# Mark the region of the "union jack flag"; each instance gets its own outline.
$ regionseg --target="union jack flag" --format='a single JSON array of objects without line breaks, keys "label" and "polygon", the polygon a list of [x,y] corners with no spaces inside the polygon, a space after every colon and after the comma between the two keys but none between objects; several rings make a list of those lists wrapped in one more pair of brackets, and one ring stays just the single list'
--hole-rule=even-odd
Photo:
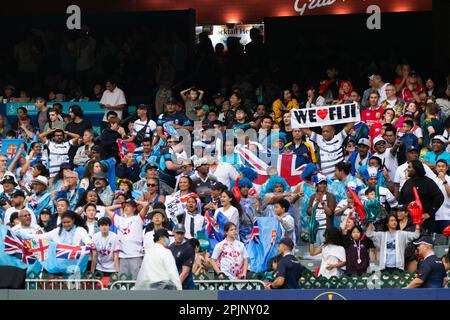
[{"label": "union jack flag", "polygon": [[246,146],[242,145],[238,145],[235,150],[238,154],[240,163],[247,166],[247,165],[257,172],[258,176],[253,183],[260,186],[264,184],[270,177],[269,172],[269,168],[272,167],[276,170],[279,176],[285,179],[289,186],[296,186],[302,181],[301,176],[306,164],[301,165],[300,167],[296,167],[296,155],[292,153],[280,154],[272,158],[269,155],[268,159],[273,159],[275,163],[268,164]]},{"label": "union jack flag", "polygon": [[67,259],[71,260],[78,259],[83,255],[89,255],[90,253],[91,248],[88,246],[75,246],[63,244],[57,244],[56,249],[56,257],[59,258]]},{"label": "union jack flag", "polygon": [[30,247],[28,240],[23,239],[17,235],[9,229],[8,230],[4,239],[4,243],[5,247],[4,252],[17,258],[22,260],[23,264],[31,264],[36,261],[36,257],[34,257],[29,247]]},{"label": "union jack flag", "polygon": [[257,221],[257,219],[255,219],[253,225],[253,227],[251,233],[249,237],[249,241],[253,240],[256,243],[260,243],[259,231],[259,227]]},{"label": "union jack flag", "polygon": [[219,233],[219,227],[217,222],[211,217],[210,216],[209,212],[206,212],[204,216],[205,220],[205,229],[209,237],[216,239],[217,241],[221,241],[222,240]]}]

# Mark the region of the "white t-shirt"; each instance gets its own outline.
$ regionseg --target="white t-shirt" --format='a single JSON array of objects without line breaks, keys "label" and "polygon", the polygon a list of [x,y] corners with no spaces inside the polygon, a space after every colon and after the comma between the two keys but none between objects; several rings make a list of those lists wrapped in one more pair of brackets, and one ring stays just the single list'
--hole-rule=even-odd
[{"label": "white t-shirt", "polygon": [[319,272],[319,276],[321,275],[327,278],[334,276],[340,277],[342,273],[341,268],[335,268],[331,270],[327,270],[326,268],[328,265],[346,261],[346,255],[344,247],[330,244],[322,246],[322,257],[321,264]]},{"label": "white t-shirt", "polygon": [[231,279],[237,279],[237,277],[242,271],[242,267],[245,259],[249,258],[248,257],[247,251],[243,243],[237,240],[230,242],[225,239],[216,245],[213,251],[211,258],[219,261],[220,266],[220,270]]},{"label": "white t-shirt", "polygon": [[60,170],[61,163],[69,163],[69,151],[71,146],[73,145],[71,141],[59,143],[52,142],[54,141],[47,140],[46,144],[48,148],[48,153],[49,151],[48,157],[50,177],[54,177]]},{"label": "white t-shirt", "polygon": [[386,90],[387,85],[389,85],[389,83],[385,83],[382,87],[378,89],[378,92],[380,96],[379,101],[385,101],[387,99]]},{"label": "white t-shirt", "polygon": [[[186,229],[185,237],[186,239],[190,239],[196,236],[197,232],[202,230],[205,218],[201,214],[197,214],[193,216],[190,214],[186,213],[184,217],[184,221],[185,231]],[[193,229],[195,230],[191,230],[191,221],[193,220],[194,227]],[[192,231],[193,236],[191,236],[191,231]]]},{"label": "white t-shirt", "polygon": [[37,225],[37,221],[36,217],[34,213],[31,209],[27,208],[21,209],[17,209],[13,207],[6,209],[4,216],[4,224],[8,224],[10,222],[10,218],[12,214],[16,212],[18,213],[22,210],[27,210],[31,215],[31,225]]},{"label": "white t-shirt", "polygon": [[89,245],[93,242],[91,238],[83,227],[76,227],[74,234],[73,232],[73,237],[67,237],[65,240],[63,233],[60,234],[60,228],[58,227],[49,232],[42,234],[35,235],[35,239],[44,239],[49,240],[54,242],[77,246],[84,245]]},{"label": "white t-shirt", "polygon": [[114,261],[114,253],[120,251],[118,236],[114,232],[109,232],[106,238],[102,236],[101,232],[97,232],[92,238],[93,244],[92,249],[97,251],[97,261],[96,270],[104,272],[115,272]]},{"label": "white t-shirt", "polygon": [[[155,243],[153,240],[155,231],[153,230],[152,230],[144,234],[144,244],[143,244],[145,252],[147,253],[155,244]],[[174,239],[172,231],[168,230],[167,230],[169,234],[169,239],[171,245],[174,241]]]},{"label": "white t-shirt", "polygon": [[324,175],[331,179],[335,179],[335,165],[340,162],[344,160],[343,143],[348,134],[343,130],[337,134],[329,141],[324,140],[323,136],[313,132],[310,139],[315,142],[318,146],[320,150],[320,156],[321,170]]},{"label": "white t-shirt", "polygon": [[[150,138],[156,134],[156,130],[157,126],[155,122],[153,120],[149,120],[148,123],[146,130],[146,137],[148,137]],[[137,119],[134,123],[133,135],[136,136],[138,132],[142,130],[145,126],[147,123],[147,121],[143,121],[139,119]]]},{"label": "white t-shirt", "polygon": [[[346,219],[348,216],[353,217],[355,212],[355,210],[350,208],[347,208],[341,215],[341,221],[340,228],[343,229],[345,228]],[[336,209],[334,210],[341,210],[348,205],[348,199],[343,199],[336,205]]]},{"label": "white t-shirt", "polygon": [[38,225],[34,224],[34,225],[32,224],[28,227],[22,227],[22,225],[20,223],[12,228],[12,231],[19,235],[29,236],[33,237],[38,231],[41,231],[41,229]]},{"label": "white t-shirt", "polygon": [[374,154],[374,156],[379,157],[386,168],[388,170],[389,176],[390,181],[394,181],[395,177],[395,174],[398,167],[398,164],[397,155],[392,155],[391,151],[390,153],[391,148],[386,148],[385,152],[381,154],[377,153]]},{"label": "white t-shirt", "polygon": [[[399,190],[401,190],[404,184],[408,178],[407,167],[408,167],[408,163],[406,162],[398,167],[395,173],[394,183],[398,183],[399,185]],[[430,178],[435,180],[436,176],[432,170],[426,165],[423,165],[423,166],[425,170],[425,176],[429,177]]]},{"label": "white t-shirt", "polygon": [[[445,185],[443,183],[440,179],[436,177],[434,180],[443,194],[444,196],[444,202],[436,213],[435,218],[436,221],[446,220],[449,221],[450,219],[450,198],[447,193],[445,189]],[[445,178],[447,182],[447,184],[450,184],[450,176],[446,175]]]},{"label": "white t-shirt", "polygon": [[219,208],[215,211],[214,218],[217,219],[217,216],[219,212],[221,212],[227,217],[228,221],[234,223],[237,227],[239,230],[239,211],[234,206],[230,206],[226,211],[223,207]]},{"label": "white t-shirt", "polygon": [[234,166],[228,163],[222,162],[220,162],[217,166],[215,170],[215,171],[210,170],[211,174],[212,174],[216,177],[217,181],[219,181],[222,183],[229,189],[231,185],[231,180],[236,180],[238,176],[238,173]]},{"label": "white t-shirt", "polygon": [[114,213],[113,220],[113,224],[117,227],[118,231],[120,251],[119,258],[128,258],[143,257],[143,236],[142,232],[144,224],[144,219],[140,214],[130,217],[122,217]]},{"label": "white t-shirt", "polygon": [[[109,90],[105,90],[100,101],[100,104],[107,105],[115,106],[122,105],[126,105],[126,101],[124,93],[120,88],[116,87],[112,92]],[[114,110],[117,114],[119,119],[123,119],[122,118],[123,111]],[[104,116],[103,121],[107,121],[106,114],[110,111],[112,110],[109,109],[105,109],[105,113]]]},{"label": "white t-shirt", "polygon": [[[443,133],[444,139],[445,137],[448,142],[450,139],[450,134],[447,130],[446,128]],[[448,144],[446,148],[446,151],[449,152],[450,152],[450,144]]]}]

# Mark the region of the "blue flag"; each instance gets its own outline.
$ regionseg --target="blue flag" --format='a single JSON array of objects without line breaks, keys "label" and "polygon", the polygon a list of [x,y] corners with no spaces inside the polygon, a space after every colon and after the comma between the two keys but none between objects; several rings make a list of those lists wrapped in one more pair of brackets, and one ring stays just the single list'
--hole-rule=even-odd
[{"label": "blue flag", "polygon": [[248,242],[246,246],[248,254],[248,260],[250,268],[254,273],[262,272],[267,270],[267,264],[269,260],[278,255],[277,251],[278,247],[277,243],[281,238],[282,231],[280,223],[276,217],[256,217],[259,231],[259,235]]},{"label": "blue flag", "polygon": [[1,140],[2,150],[2,154],[6,154],[8,159],[8,165],[11,163],[15,156],[17,151],[20,149],[20,145],[25,141],[21,139],[3,139]]},{"label": "blue flag", "polygon": [[206,212],[204,218],[205,216],[205,222],[204,226],[203,231],[206,235],[210,245],[210,253],[212,253],[217,243],[221,242],[225,237],[224,229],[224,225],[228,222],[228,218],[221,212],[218,212],[217,216],[215,221],[209,214],[209,212]]},{"label": "blue flag", "polygon": [[[0,225],[0,266],[10,266],[17,267],[23,269],[27,269],[28,272],[32,272],[39,273],[42,269],[42,265],[32,256],[30,251],[23,248],[23,238],[16,235],[4,225]],[[5,248],[7,249],[5,252]]]},{"label": "blue flag", "polygon": [[87,246],[74,246],[62,244],[59,244],[55,242],[51,242],[48,248],[48,252],[45,260],[40,262],[47,272],[52,273],[74,273],[78,272],[81,273],[85,272],[88,263],[90,252],[90,248]]}]

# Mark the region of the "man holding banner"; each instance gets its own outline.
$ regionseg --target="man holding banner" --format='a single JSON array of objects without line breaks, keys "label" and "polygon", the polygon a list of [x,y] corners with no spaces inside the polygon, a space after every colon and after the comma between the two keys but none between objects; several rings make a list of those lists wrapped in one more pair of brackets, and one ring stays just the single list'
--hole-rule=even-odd
[{"label": "man holding banner", "polygon": [[[346,104],[330,106],[326,106],[318,108],[296,109],[291,110],[291,119],[292,128],[301,128],[304,134],[306,134],[312,141],[316,143],[320,151],[320,158],[321,170],[329,179],[335,179],[335,165],[344,160],[344,152],[343,147],[344,141],[353,127],[355,123],[360,121],[360,110],[355,102],[350,104]],[[336,134],[335,129],[333,125],[342,123],[346,123],[343,130]],[[322,126],[322,134],[318,134],[308,128]]]}]

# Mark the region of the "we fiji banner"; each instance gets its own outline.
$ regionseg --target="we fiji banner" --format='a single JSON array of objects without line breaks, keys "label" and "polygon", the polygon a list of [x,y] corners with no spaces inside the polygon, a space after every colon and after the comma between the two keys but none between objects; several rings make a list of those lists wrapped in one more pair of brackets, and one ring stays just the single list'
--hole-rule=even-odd
[{"label": "we fiji banner", "polygon": [[344,123],[356,122],[360,122],[360,111],[358,105],[355,103],[350,103],[346,104],[300,109],[291,109],[291,122],[292,128],[304,128],[317,127],[327,125],[332,125]]}]

